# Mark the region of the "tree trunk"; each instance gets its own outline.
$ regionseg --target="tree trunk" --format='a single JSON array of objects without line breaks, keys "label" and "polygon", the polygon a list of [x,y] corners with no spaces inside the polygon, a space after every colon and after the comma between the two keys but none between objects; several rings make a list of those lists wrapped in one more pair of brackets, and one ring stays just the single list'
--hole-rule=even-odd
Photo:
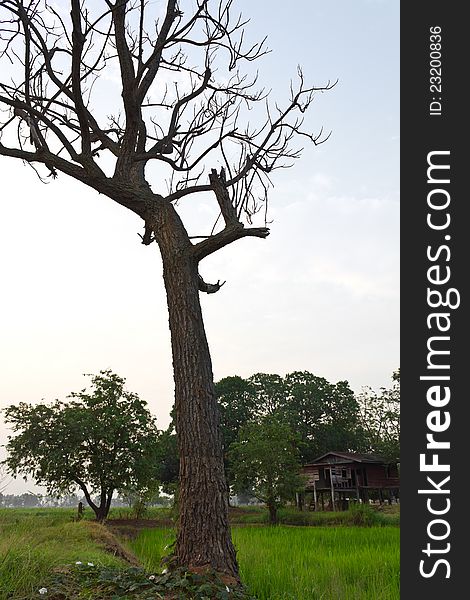
[{"label": "tree trunk", "polygon": [[109,513],[111,506],[112,499],[114,491],[115,490],[108,490],[107,494],[106,505],[106,513],[105,517],[107,517]]},{"label": "tree trunk", "polygon": [[172,205],[168,205],[153,216],[152,227],[162,256],[164,281],[167,297],[171,336],[175,390],[175,418],[180,460],[179,481],[179,515],[175,556],[177,565],[188,568],[201,567],[211,568],[238,578],[238,569],[235,550],[232,543],[228,518],[228,489],[225,478],[218,410],[215,396],[211,360],[201,310],[198,285],[198,264],[191,251],[192,247],[183,224]]},{"label": "tree trunk", "polygon": [[95,504],[92,499],[89,491],[83,481],[75,477],[74,480],[83,492],[85,496],[87,502],[92,509],[95,514],[95,519],[99,522],[103,522],[106,518],[109,512],[112,496],[113,491],[111,491],[107,501],[106,491],[102,489],[100,496],[100,505]]},{"label": "tree trunk", "polygon": [[112,498],[114,490],[106,490],[102,489],[100,496],[100,505],[98,506],[93,503],[90,505],[95,513],[96,522],[97,521],[101,523],[105,521],[109,513],[111,505]]},{"label": "tree trunk", "polygon": [[97,522],[102,523],[104,522],[107,516],[106,510],[105,507],[104,507],[100,505],[100,506],[95,509],[93,509],[95,513],[95,518]]},{"label": "tree trunk", "polygon": [[268,503],[269,517],[269,523],[272,525],[276,525],[278,521],[277,518],[277,508],[275,504]]}]

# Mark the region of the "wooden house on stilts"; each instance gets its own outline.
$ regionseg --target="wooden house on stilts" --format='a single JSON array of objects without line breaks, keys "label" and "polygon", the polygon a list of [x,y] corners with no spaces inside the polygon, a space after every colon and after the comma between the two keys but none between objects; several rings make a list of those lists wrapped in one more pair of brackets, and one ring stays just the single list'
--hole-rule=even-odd
[{"label": "wooden house on stilts", "polygon": [[311,510],[325,510],[326,505],[332,510],[340,510],[347,509],[350,501],[367,502],[373,498],[377,498],[380,502],[398,500],[399,496],[399,475],[397,462],[388,461],[376,455],[338,452],[328,452],[309,464],[303,466],[301,472],[306,478],[305,491],[298,496],[299,508],[308,505]]}]

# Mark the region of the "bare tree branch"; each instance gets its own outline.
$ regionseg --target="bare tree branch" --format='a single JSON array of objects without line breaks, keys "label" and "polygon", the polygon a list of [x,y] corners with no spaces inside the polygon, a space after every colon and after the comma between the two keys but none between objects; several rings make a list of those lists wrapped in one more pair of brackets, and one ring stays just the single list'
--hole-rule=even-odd
[{"label": "bare tree branch", "polygon": [[193,252],[198,261],[237,240],[247,237],[251,237],[266,238],[269,234],[269,229],[265,227],[253,227],[247,228],[242,225],[241,227],[230,227],[226,228],[221,232],[209,237],[198,244],[194,245]]},{"label": "bare tree branch", "polygon": [[210,294],[218,292],[220,289],[226,282],[220,282],[220,280],[219,280],[214,284],[206,283],[200,275],[198,277],[198,287],[200,291]]},{"label": "bare tree branch", "polygon": [[[223,230],[212,234],[194,246],[194,255],[200,259],[242,236],[266,237],[267,227],[248,227],[262,209],[267,224],[267,205],[272,171],[289,166],[300,156],[301,150],[293,145],[301,138],[318,146],[330,136],[304,130],[304,115],[316,95],[332,88],[335,83],[319,87],[306,86],[301,68],[297,69],[298,84],[290,86],[290,99],[283,108],[269,101],[268,94],[257,88],[257,75],[248,78],[239,67],[257,60],[268,52],[264,41],[247,44],[246,20],[233,14],[234,0],[198,0],[193,10],[181,10],[179,0],[167,0],[162,22],[154,22],[144,0],[105,0],[104,9],[85,0],[70,0],[70,20],[58,8],[40,0],[3,0],[0,6],[0,60],[8,60],[14,77],[0,79],[0,107],[7,109],[0,116],[1,154],[46,166],[50,174],[67,173],[134,211],[148,222],[147,215],[158,206],[212,191],[223,221]],[[104,117],[96,107],[94,88],[102,74],[118,65],[122,94],[104,126]],[[155,160],[171,173],[164,185],[159,180],[154,193],[147,178],[147,164]],[[265,104],[265,119],[258,128],[250,125],[250,106]],[[107,177],[101,165],[101,153],[115,166],[113,176]],[[212,65],[225,59],[227,74]],[[168,72],[175,74],[174,84],[168,83]],[[145,244],[154,238],[151,232],[145,235]]]},{"label": "bare tree branch", "polygon": [[165,18],[157,38],[153,52],[143,67],[143,72],[146,72],[141,79],[137,92],[137,100],[141,103],[147,93],[157,74],[160,64],[163,51],[169,35],[170,30],[174,22],[181,14],[177,7],[177,0],[168,0]]}]

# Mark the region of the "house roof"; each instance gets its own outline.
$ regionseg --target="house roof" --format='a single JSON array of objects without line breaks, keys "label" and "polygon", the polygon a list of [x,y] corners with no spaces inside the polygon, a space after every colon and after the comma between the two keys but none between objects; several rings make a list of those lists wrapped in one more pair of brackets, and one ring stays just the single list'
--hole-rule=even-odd
[{"label": "house roof", "polygon": [[356,462],[360,463],[381,464],[386,464],[390,462],[382,457],[374,454],[349,453],[343,452],[330,451],[324,454],[317,458],[313,461],[303,466],[309,466],[326,463],[325,458],[329,456],[335,456],[339,458],[344,460],[344,462]]}]

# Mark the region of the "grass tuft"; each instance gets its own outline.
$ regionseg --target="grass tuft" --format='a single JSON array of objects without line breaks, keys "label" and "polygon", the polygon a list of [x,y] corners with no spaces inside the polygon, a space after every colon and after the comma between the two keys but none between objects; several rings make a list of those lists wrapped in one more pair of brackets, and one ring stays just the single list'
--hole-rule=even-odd
[{"label": "grass tuft", "polygon": [[51,513],[36,514],[26,511],[22,513],[14,509],[2,509],[0,513],[0,600],[14,600],[29,597],[39,598],[38,591],[54,570],[59,569],[65,564],[79,561],[112,566],[124,565],[123,561],[107,551],[97,542],[92,542],[90,530],[95,524],[84,522],[73,522],[68,513],[56,511]]}]

